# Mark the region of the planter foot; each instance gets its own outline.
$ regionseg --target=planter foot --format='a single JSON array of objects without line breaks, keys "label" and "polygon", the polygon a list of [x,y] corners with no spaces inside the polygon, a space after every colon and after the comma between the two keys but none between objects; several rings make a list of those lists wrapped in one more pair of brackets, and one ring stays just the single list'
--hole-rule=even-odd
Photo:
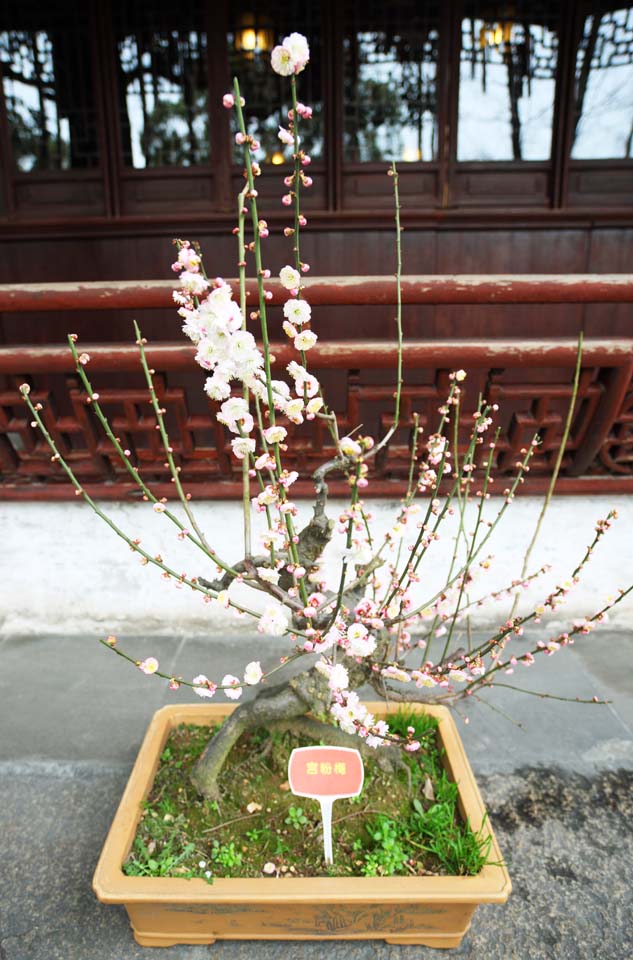
[{"label": "planter foot", "polygon": [[463,934],[455,936],[426,936],[422,934],[416,936],[397,936],[384,938],[386,943],[396,945],[417,945],[435,948],[444,949],[457,948],[461,943],[463,938]]},{"label": "planter foot", "polygon": [[215,943],[215,938],[209,937],[187,937],[186,933],[181,936],[175,936],[172,934],[142,934],[134,930],[134,939],[140,946],[147,947],[169,947],[183,944],[194,945],[209,945]]}]

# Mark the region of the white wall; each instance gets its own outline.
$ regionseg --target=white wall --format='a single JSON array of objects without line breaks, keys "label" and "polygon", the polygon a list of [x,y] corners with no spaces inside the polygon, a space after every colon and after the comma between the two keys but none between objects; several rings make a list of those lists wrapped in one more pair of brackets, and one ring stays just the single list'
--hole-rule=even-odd
[{"label": "white wall", "polygon": [[[203,604],[201,596],[163,581],[157,568],[140,566],[138,557],[84,504],[76,503],[5,503],[0,505],[1,554],[0,559],[0,632],[4,635],[55,633],[208,633],[213,630],[253,630],[252,623],[214,605]],[[633,497],[557,497],[553,502],[530,565],[532,570],[547,562],[555,568],[522,598],[537,603],[554,585],[568,577],[593,535],[595,521],[615,506],[620,516],[597,550],[582,579],[556,617],[567,620],[590,614],[604,604],[606,597],[633,582]],[[211,578],[215,575],[204,556],[176,539],[176,529],[165,516],[155,514],[149,504],[103,503],[102,507],[131,537],[139,537],[152,555],[159,552],[177,571]],[[489,544],[495,562],[477,588],[482,594],[504,586],[520,573],[523,553],[531,535],[542,500],[526,497],[515,500]],[[227,562],[241,558],[241,516],[239,504],[231,502],[202,502],[195,508],[210,543]],[[421,566],[422,582],[417,588],[420,602],[433,595],[440,586],[451,554],[455,523],[453,517]],[[379,532],[388,528],[398,504],[378,499],[370,503]],[[476,624],[499,623],[507,617],[508,602],[474,612]],[[613,611],[610,625],[624,629],[633,622],[633,594]],[[340,537],[328,550],[333,562],[343,542]],[[491,500],[486,506],[491,517],[499,507],[499,501]],[[336,518],[343,504],[332,502],[329,514]],[[300,505],[303,519],[308,517],[309,505]]]}]

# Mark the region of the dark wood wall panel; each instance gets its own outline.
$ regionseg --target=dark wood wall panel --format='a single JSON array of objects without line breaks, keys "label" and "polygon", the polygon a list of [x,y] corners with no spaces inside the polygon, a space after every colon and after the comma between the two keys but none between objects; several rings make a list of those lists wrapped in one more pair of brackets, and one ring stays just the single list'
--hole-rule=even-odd
[{"label": "dark wood wall panel", "polygon": [[[599,273],[630,273],[633,269],[633,231],[624,229],[602,229],[593,231],[588,257],[588,271]],[[600,335],[606,327],[611,335],[631,336],[633,332],[633,305],[629,304],[588,304],[585,309],[585,329],[589,335]]]},{"label": "dark wood wall panel", "polygon": [[100,176],[88,176],[69,179],[48,178],[44,176],[14,178],[13,198],[15,218],[19,220],[39,220],[93,216],[104,216],[106,212],[104,186]]},{"label": "dark wood wall panel", "polygon": [[[403,231],[403,269],[410,274],[627,273],[633,263],[633,228],[557,230],[463,230],[434,228]],[[169,278],[173,254],[171,231],[146,236],[140,226],[137,235],[85,237],[67,236],[16,239],[0,244],[0,283]],[[633,308],[628,304],[554,305],[404,307],[404,332],[411,338],[492,337],[509,336],[532,337],[575,336],[581,327],[591,336],[631,335],[633,331]],[[312,265],[312,275],[389,275],[395,272],[394,227],[377,230],[305,230],[301,243],[301,257]],[[121,311],[111,314],[49,315],[8,314],[0,317],[0,340],[5,343],[62,342],[69,330],[104,341],[129,338],[133,311]],[[394,331],[394,308],[321,307],[314,313],[319,335],[327,339],[390,338]],[[182,228],[181,235],[201,242],[209,275],[235,276],[235,244],[232,236]],[[144,329],[150,337],[165,340],[180,336],[176,312],[154,311],[143,314]],[[290,258],[290,245],[278,230],[265,244],[265,262],[275,274]],[[272,322],[281,326],[281,310],[271,312]]]},{"label": "dark wood wall panel", "polygon": [[506,207],[510,206],[547,207],[550,200],[550,172],[547,165],[529,164],[522,167],[518,164],[504,169],[502,165],[496,165],[495,169],[481,169],[481,164],[468,167],[463,164],[454,170],[451,203],[461,206],[491,206]]}]

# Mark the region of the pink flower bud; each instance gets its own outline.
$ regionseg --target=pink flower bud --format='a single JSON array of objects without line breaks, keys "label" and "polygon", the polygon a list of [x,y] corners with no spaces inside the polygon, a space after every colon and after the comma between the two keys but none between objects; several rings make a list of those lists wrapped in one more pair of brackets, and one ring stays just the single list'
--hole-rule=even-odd
[{"label": "pink flower bud", "polygon": [[235,140],[236,144],[241,145],[243,145],[246,141],[246,137],[243,133],[239,132],[235,134]]},{"label": "pink flower bud", "polygon": [[292,196],[289,194],[285,194],[287,195],[282,196],[282,204],[289,206],[292,204]]},{"label": "pink flower bud", "polygon": [[233,93],[225,93],[222,99],[223,106],[228,109],[231,109],[235,104],[235,99]]}]

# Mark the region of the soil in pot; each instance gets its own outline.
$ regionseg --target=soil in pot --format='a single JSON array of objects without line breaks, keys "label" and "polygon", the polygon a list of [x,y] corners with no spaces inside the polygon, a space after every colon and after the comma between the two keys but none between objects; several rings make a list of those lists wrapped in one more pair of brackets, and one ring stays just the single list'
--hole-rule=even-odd
[{"label": "soil in pot", "polygon": [[189,780],[191,770],[209,740],[210,727],[184,724],[173,729],[163,751],[159,767],[123,871],[129,876],[198,877],[212,883],[216,877],[311,876],[375,876],[476,875],[488,860],[491,840],[483,830],[475,834],[461,818],[457,802],[457,785],[450,780],[444,767],[435,716],[402,712],[390,717],[390,729],[404,737],[409,726],[422,747],[417,753],[403,755],[403,768],[395,773],[385,773],[371,757],[365,759],[365,783],[360,797],[335,802],[333,823],[334,865],[324,866],[320,808],[316,801],[292,796],[287,781],[288,759],[293,748],[315,743],[286,731],[257,730],[243,736],[231,753],[220,778],[220,802],[201,799]]}]

